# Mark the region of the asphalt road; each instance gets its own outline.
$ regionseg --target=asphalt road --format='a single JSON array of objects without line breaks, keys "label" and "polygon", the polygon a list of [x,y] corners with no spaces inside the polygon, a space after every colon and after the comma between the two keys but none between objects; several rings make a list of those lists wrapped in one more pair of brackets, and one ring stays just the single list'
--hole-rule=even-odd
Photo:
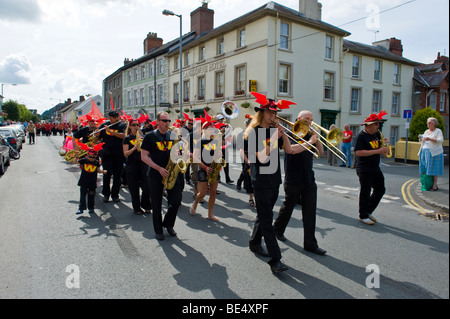
[{"label": "asphalt road", "polygon": [[[317,160],[314,165],[319,189],[316,236],[321,248],[327,250],[327,256],[318,256],[303,250],[303,236],[300,205],[295,211],[285,235],[289,241],[280,244],[284,262],[291,269],[279,275],[272,274],[265,258],[255,256],[248,248],[248,241],[257,210],[248,206],[248,197],[243,191],[237,192],[234,185],[220,184],[215,210],[219,223],[206,219],[206,204],[198,208],[199,216],[190,216],[189,207],[192,202],[191,187],[186,185],[175,228],[179,237],[174,238],[167,235],[164,241],[155,240],[151,215],[138,216],[132,213],[129,194],[126,189],[121,190],[121,203],[103,203],[98,195],[96,199],[96,214],[76,215],[79,195],[77,184],[80,169],[66,162],[58,155],[58,149],[62,144],[62,137],[53,137],[39,137],[35,145],[25,145],[19,160],[13,161],[0,181],[0,298],[143,298],[196,300],[209,298],[224,299],[311,299],[315,298],[348,299],[384,299],[449,298],[449,223],[427,218],[407,205],[402,197],[401,186],[408,180],[417,176],[417,168],[411,165],[383,164],[388,192],[374,214],[379,222],[374,226],[362,225],[358,219],[358,182],[354,169],[326,166],[326,159]],[[240,170],[240,164],[231,164],[231,175],[236,181]],[[280,196],[275,209],[277,213],[285,194],[280,187]]]}]

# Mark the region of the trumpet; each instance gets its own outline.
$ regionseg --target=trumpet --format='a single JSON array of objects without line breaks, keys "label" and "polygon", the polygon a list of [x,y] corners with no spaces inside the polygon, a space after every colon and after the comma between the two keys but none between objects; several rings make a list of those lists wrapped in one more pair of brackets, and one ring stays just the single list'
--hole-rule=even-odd
[{"label": "trumpet", "polygon": [[230,101],[226,101],[222,103],[221,108],[222,113],[226,118],[230,119],[234,119],[238,117],[239,115],[239,109],[237,105],[234,102]]},{"label": "trumpet", "polygon": [[[304,120],[299,120],[294,123],[282,118],[277,115],[276,117],[277,123],[275,120],[274,124],[279,124],[280,121],[291,127],[291,129],[284,127],[286,131],[287,131],[299,140],[294,139],[293,137],[288,134],[286,134],[291,140],[297,143],[303,147],[317,158],[321,157],[318,149],[312,144],[307,141],[303,138],[309,132],[310,128],[308,123]],[[306,143],[310,148],[304,145]],[[301,144],[298,140],[302,141]]]},{"label": "trumpet", "polygon": [[391,144],[387,145],[385,141],[384,137],[381,131],[379,129],[378,131],[380,135],[382,147],[388,147],[389,150],[387,154],[385,154],[386,159],[387,158],[391,158],[393,154],[392,151],[392,146]]},{"label": "trumpet", "polygon": [[[90,136],[94,136],[97,133],[107,128],[107,126],[104,126],[103,128],[93,131],[95,132],[90,133],[89,137]],[[119,121],[112,124],[109,124],[108,127],[114,126],[114,125],[119,123],[122,121]]]},{"label": "trumpet", "polygon": [[[341,129],[337,128],[330,130],[326,129],[314,122],[312,122],[310,128],[314,132],[316,133],[330,151],[339,158],[343,162],[347,163],[347,159],[345,154],[336,146],[342,141],[343,137],[343,132]],[[319,131],[325,132],[326,138],[322,136]]]}]

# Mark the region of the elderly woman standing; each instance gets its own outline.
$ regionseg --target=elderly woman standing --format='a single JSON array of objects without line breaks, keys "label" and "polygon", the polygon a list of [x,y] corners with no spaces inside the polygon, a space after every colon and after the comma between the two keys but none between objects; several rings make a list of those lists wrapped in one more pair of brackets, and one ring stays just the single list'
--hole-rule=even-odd
[{"label": "elderly woman standing", "polygon": [[421,143],[421,147],[419,151],[419,167],[420,173],[428,175],[433,176],[434,180],[433,187],[429,190],[434,191],[438,190],[437,184],[438,176],[443,176],[443,166],[444,162],[443,153],[443,147],[442,145],[444,140],[442,132],[438,127],[437,129],[438,122],[436,118],[431,117],[427,119],[427,124],[428,130],[425,131],[423,135],[419,135],[419,140]]}]

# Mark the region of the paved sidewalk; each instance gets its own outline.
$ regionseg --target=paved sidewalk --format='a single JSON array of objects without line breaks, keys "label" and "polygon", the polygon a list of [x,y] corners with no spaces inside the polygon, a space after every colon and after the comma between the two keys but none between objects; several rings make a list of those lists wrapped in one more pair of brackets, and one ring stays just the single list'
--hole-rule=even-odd
[{"label": "paved sidewalk", "polygon": [[438,191],[422,191],[420,182],[416,188],[416,194],[429,205],[436,207],[443,210],[445,212],[449,213],[449,166],[445,164],[444,169],[444,175],[438,177]]}]

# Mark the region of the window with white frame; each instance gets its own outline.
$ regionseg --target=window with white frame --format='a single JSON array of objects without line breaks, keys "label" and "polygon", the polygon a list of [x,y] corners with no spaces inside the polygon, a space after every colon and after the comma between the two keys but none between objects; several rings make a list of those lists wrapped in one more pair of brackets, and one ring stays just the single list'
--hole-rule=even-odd
[{"label": "window with white frame", "polygon": [[236,85],[235,92],[236,95],[241,95],[245,94],[246,86],[246,69],[245,64],[244,66],[240,66],[236,67],[235,71],[235,75],[236,81],[235,80]]},{"label": "window with white frame", "polygon": [[127,73],[128,75],[128,83],[131,83],[132,80],[131,71],[130,69]]},{"label": "window with white frame", "polygon": [[441,112],[445,112],[445,105],[446,97],[446,93],[440,93],[440,104],[439,111]]},{"label": "window with white frame", "polygon": [[390,139],[390,144],[394,146],[399,138],[399,127],[397,126],[391,126]]},{"label": "window with white frame", "polygon": [[374,66],[374,81],[380,82],[381,80],[381,68],[382,64],[381,60],[375,59]]},{"label": "window with white frame", "polygon": [[175,103],[179,103],[179,83],[174,83],[173,87],[174,91],[174,98],[173,102]]},{"label": "window with white frame", "polygon": [[377,90],[374,90],[373,93],[372,111],[372,113],[379,113],[381,110],[381,91]]},{"label": "window with white frame", "polygon": [[155,104],[154,93],[154,88],[153,86],[149,86],[149,106],[153,106]]},{"label": "window with white frame", "polygon": [[352,88],[351,91],[351,97],[350,112],[353,113],[360,113],[360,109],[361,93],[361,88]]},{"label": "window with white frame", "polygon": [[357,56],[353,56],[352,63],[352,78],[358,79],[361,77],[360,70],[361,61],[361,57]]},{"label": "window with white frame", "polygon": [[139,106],[138,90],[135,89],[133,93],[134,93],[134,104],[135,108],[137,106]]},{"label": "window with white frame", "polygon": [[131,107],[132,106],[132,102],[131,91],[128,91],[127,94],[127,107]]},{"label": "window with white frame", "polygon": [[190,98],[190,81],[188,80],[189,81],[184,81],[183,86],[183,101],[185,102],[189,102]]},{"label": "window with white frame", "polygon": [[281,22],[280,25],[280,48],[282,49],[289,50],[290,46],[290,25],[287,23]]},{"label": "window with white frame", "polygon": [[135,68],[134,71],[134,80],[135,82],[138,81],[138,74],[139,72],[137,68]]},{"label": "window with white frame", "polygon": [[199,61],[203,61],[205,60],[206,48],[204,45],[202,46],[200,46],[199,51]]},{"label": "window with white frame", "polygon": [[395,84],[400,84],[400,65],[398,64],[394,64],[393,82]]},{"label": "window with white frame", "polygon": [[187,51],[184,55],[184,64],[185,66],[189,66],[190,64],[190,53],[188,52]]},{"label": "window with white frame", "polygon": [[174,70],[179,70],[180,66],[179,68],[180,62],[179,55],[175,57],[174,60]]},{"label": "window with white frame", "polygon": [[163,86],[164,85],[160,84],[157,86],[158,94],[158,102],[159,104],[164,103],[164,95]]},{"label": "window with white frame", "polygon": [[157,61],[158,69],[158,75],[160,75],[164,73],[164,59],[160,59]]},{"label": "window with white frame", "polygon": [[224,97],[225,85],[225,78],[224,80],[225,75],[223,71],[219,71],[221,72],[217,72],[215,76],[215,88],[216,86],[215,94],[216,98],[220,98]]},{"label": "window with white frame", "polygon": [[217,55],[220,55],[224,53],[224,39],[225,38],[221,37],[217,39],[217,47],[216,51]]},{"label": "window with white frame", "polygon": [[325,48],[325,59],[329,60],[333,60],[333,47],[334,37],[330,36],[331,35],[326,35]]},{"label": "window with white frame", "polygon": [[198,77],[198,90],[197,99],[200,100],[204,100],[205,98],[205,91],[206,81],[205,76],[200,76],[202,77]]},{"label": "window with white frame", "polygon": [[149,76],[151,79],[154,75],[154,64],[155,63],[151,62],[149,64]]},{"label": "window with white frame", "polygon": [[144,64],[142,67],[141,65],[141,79],[145,79],[146,73],[146,68]]},{"label": "window with white frame", "polygon": [[329,72],[325,72],[324,77],[324,99],[327,100],[334,100],[334,77],[334,73]]},{"label": "window with white frame", "polygon": [[437,104],[437,94],[436,92],[432,92],[430,96],[430,97],[429,101],[430,99],[429,106],[432,108],[430,109],[436,110]]},{"label": "window with white frame", "polygon": [[238,39],[237,47],[240,48],[245,46],[246,44],[246,32],[245,28],[238,30]]},{"label": "window with white frame", "polygon": [[399,115],[400,113],[400,93],[394,92],[392,95],[392,106],[391,115]]},{"label": "window with white frame", "polygon": [[141,88],[140,91],[140,98],[141,102],[140,105],[143,106],[145,105],[145,99],[144,88]]},{"label": "window with white frame", "polygon": [[291,82],[291,65],[285,64],[280,64],[279,66],[278,81],[278,93],[280,94],[289,95],[290,93],[290,89],[291,85],[290,80]]}]

